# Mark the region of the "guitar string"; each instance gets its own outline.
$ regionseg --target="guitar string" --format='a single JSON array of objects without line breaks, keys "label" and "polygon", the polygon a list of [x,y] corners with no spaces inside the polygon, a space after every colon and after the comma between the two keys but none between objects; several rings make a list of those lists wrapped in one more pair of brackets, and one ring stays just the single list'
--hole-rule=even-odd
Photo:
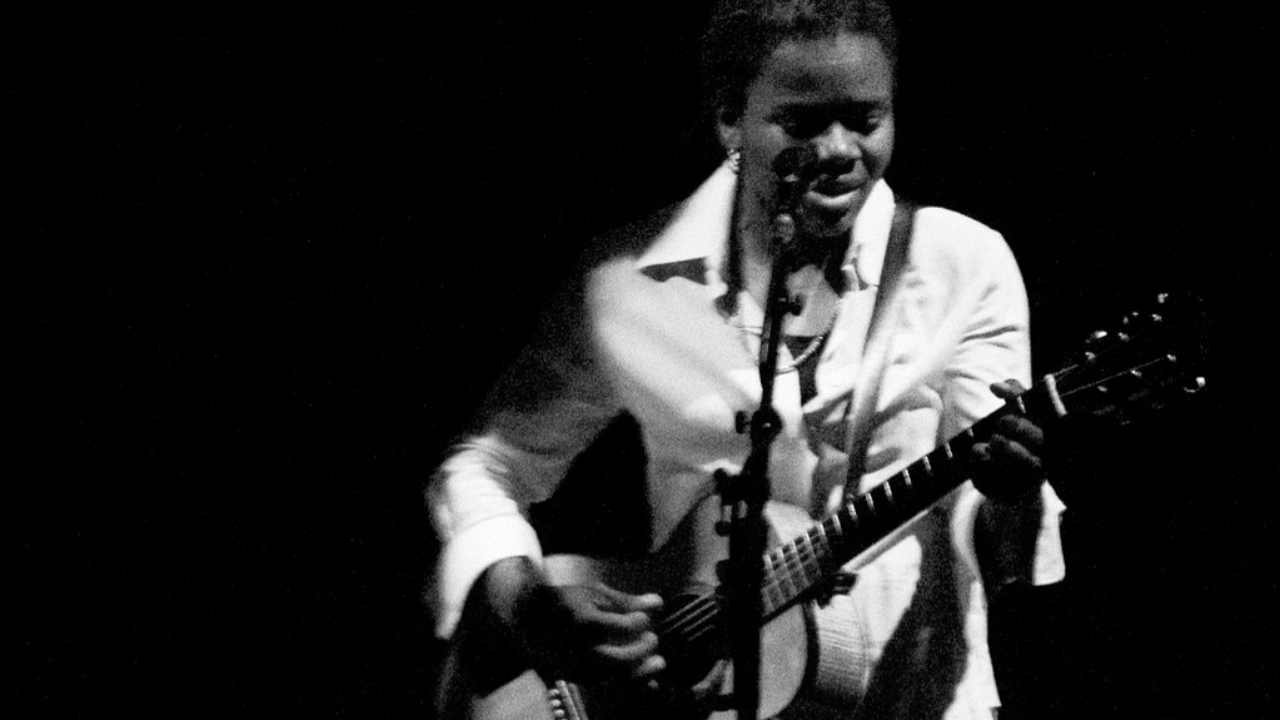
[{"label": "guitar string", "polygon": [[[804,586],[813,584],[813,576],[822,577],[823,557],[829,557],[829,549],[820,542],[816,542],[812,531],[805,536],[807,548],[801,548],[800,543],[796,541],[775,549],[768,554],[766,560],[772,568],[779,559],[786,572],[780,579],[775,577],[764,586],[762,591],[776,608],[800,595]],[[718,605],[712,596],[703,596],[682,607],[664,620],[659,629],[661,634],[688,633],[705,628],[718,614]],[[803,583],[797,584],[791,578],[797,574],[804,574]],[[824,552],[820,555],[817,548],[823,548]],[[775,594],[780,594],[782,599],[775,599]]]},{"label": "guitar string", "polygon": [[[799,539],[770,551],[764,559],[770,568],[781,565],[786,573],[772,579],[762,588],[767,603],[772,602],[775,609],[798,597],[815,582],[810,576],[811,572],[819,578],[824,574],[822,566],[830,557],[830,542],[824,530],[823,537],[826,542],[816,541],[813,528],[803,537],[807,542],[808,548],[802,548]],[[679,634],[685,642],[690,642],[714,627],[714,623],[719,614],[719,605],[712,595],[704,595],[682,607],[660,623],[659,633],[664,635]],[[792,577],[802,572],[804,582],[797,584]],[[879,504],[885,506],[897,506],[896,502],[887,499]],[[775,599],[774,594],[781,594],[781,599]]]},{"label": "guitar string", "polygon": [[[823,566],[831,557],[830,541],[824,528],[821,540],[817,540],[816,530],[812,529],[803,538],[807,547],[802,547],[799,539],[769,552],[764,559],[771,568],[780,565],[784,568],[786,574],[772,579],[762,588],[768,602],[774,603],[774,609],[799,596],[815,582],[814,577],[820,578],[824,573]],[[703,596],[681,608],[664,620],[659,631],[664,634],[680,633],[688,638],[705,631],[717,617],[719,608],[713,597]],[[796,574],[803,574],[803,582],[798,584],[793,579]],[[897,506],[896,501],[879,503],[888,506]],[[781,599],[774,598],[780,593]]]},{"label": "guitar string", "polygon": [[[719,607],[712,596],[703,596],[682,607],[663,621],[659,628],[661,634],[680,633],[688,638],[703,632],[710,627],[718,614]],[[792,582],[792,589],[788,590],[778,580],[772,580],[765,586],[765,593],[776,608],[800,595],[799,591]],[[810,562],[800,557],[798,553],[788,559],[785,553],[781,553],[791,575],[803,571],[807,568],[821,569],[816,557]],[[782,599],[777,601],[772,597],[775,591],[781,593]],[[806,582],[810,582],[806,572]]]},{"label": "guitar string", "polygon": [[659,632],[664,633],[680,632],[691,623],[696,624],[703,621],[718,611],[718,604],[712,595],[708,594],[695,599],[682,607],[671,615],[664,619],[660,625]]},{"label": "guitar string", "polygon": [[[686,605],[662,623],[658,631],[660,635],[669,635],[676,634],[685,635],[698,628],[710,626],[718,614],[718,604],[710,596],[704,596]],[[683,614],[678,622],[670,622],[675,616]]]}]

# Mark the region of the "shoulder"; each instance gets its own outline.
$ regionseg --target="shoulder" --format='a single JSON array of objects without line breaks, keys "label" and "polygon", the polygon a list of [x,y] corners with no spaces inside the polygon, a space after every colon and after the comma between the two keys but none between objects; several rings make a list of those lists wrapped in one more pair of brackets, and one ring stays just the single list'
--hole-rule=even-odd
[{"label": "shoulder", "polygon": [[725,166],[716,170],[685,198],[600,237],[593,243],[586,259],[587,272],[602,278],[619,277],[637,279],[641,277],[659,281],[677,276],[700,282],[704,279],[699,271],[718,263],[728,236],[737,184],[735,175]]},{"label": "shoulder", "polygon": [[622,268],[636,269],[644,256],[668,227],[681,208],[682,203],[673,203],[648,215],[604,233],[592,239],[582,257],[582,267],[588,274],[615,271]]},{"label": "shoulder", "polygon": [[913,263],[942,272],[962,280],[977,280],[984,278],[993,281],[1004,279],[1020,281],[1020,275],[1014,255],[1002,234],[985,224],[958,212],[937,206],[921,206],[916,211],[911,255]]}]

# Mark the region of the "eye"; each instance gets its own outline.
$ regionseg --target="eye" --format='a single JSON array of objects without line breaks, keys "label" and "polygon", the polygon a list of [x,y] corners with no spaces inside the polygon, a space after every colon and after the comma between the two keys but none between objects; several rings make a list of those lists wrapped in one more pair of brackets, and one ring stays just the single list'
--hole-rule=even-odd
[{"label": "eye", "polygon": [[882,124],[887,113],[879,109],[864,108],[851,110],[843,114],[840,120],[845,127],[854,132],[865,135],[871,134]]},{"label": "eye", "polygon": [[778,113],[774,120],[788,135],[797,140],[810,140],[826,132],[833,124],[837,122],[850,132],[866,135],[873,133],[884,121],[889,112],[884,108],[860,103],[852,106],[836,107],[793,107],[787,108]]},{"label": "eye", "polygon": [[787,134],[796,139],[811,139],[819,135],[829,127],[835,118],[830,113],[806,109],[794,108],[781,113],[776,121]]}]

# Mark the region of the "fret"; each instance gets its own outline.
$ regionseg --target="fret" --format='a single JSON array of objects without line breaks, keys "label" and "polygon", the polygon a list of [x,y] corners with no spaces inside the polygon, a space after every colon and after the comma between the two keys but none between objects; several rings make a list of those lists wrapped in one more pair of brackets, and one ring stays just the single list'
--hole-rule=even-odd
[{"label": "fret", "polygon": [[857,497],[845,503],[845,508],[851,522],[855,531],[861,524],[861,520],[858,514],[856,503]]},{"label": "fret", "polygon": [[786,584],[787,575],[786,570],[786,559],[783,558],[779,548],[774,548],[767,554],[769,577],[785,597],[787,593]]},{"label": "fret", "polygon": [[[825,532],[825,522],[819,522],[809,532],[810,542],[810,546],[816,551],[816,555],[820,566],[826,564],[826,560],[830,553],[830,547]],[[814,534],[821,536],[821,541],[815,544]]]},{"label": "fret", "polygon": [[[977,440],[972,426],[960,432],[945,443],[947,449],[948,459],[956,466],[962,469],[965,455]],[[996,416],[989,416],[993,418]]]},{"label": "fret", "polygon": [[[845,537],[844,518],[841,512],[837,512],[829,518],[835,535],[842,545],[845,543]],[[824,535],[826,534],[824,529]]]},{"label": "fret", "polygon": [[781,591],[777,584],[770,580],[760,586],[760,608],[766,616],[772,615],[774,611],[786,604],[787,600],[786,594]]},{"label": "fret", "polygon": [[1017,407],[1019,412],[1024,415],[1029,414],[1026,405],[1025,405],[1023,396],[1019,395],[1012,400]]},{"label": "fret", "polygon": [[812,545],[809,534],[805,534],[794,544],[801,562],[806,584],[810,584],[821,578],[821,564]]},{"label": "fret", "polygon": [[802,593],[816,581],[820,576],[813,564],[811,558],[806,558],[804,551],[803,545],[797,542],[791,545],[792,551],[797,563],[799,578],[798,576],[797,593]]},{"label": "fret", "polygon": [[800,589],[795,580],[796,568],[799,559],[794,553],[795,546],[788,544],[781,547],[781,555],[783,559],[783,564],[786,569],[784,580],[784,585],[789,596],[794,596],[798,594]]},{"label": "fret", "polygon": [[944,441],[941,445],[939,449],[943,451],[948,462],[954,461],[954,455],[949,441]]},{"label": "fret", "polygon": [[[780,607],[785,604],[788,598],[777,582],[776,575],[769,571],[768,575],[769,579],[765,582],[762,588],[763,594],[763,604],[767,611]],[[771,565],[771,559],[767,558],[766,562]]]},{"label": "fret", "polygon": [[929,458],[929,463],[931,479],[939,473],[944,473],[949,471],[952,461],[948,444],[944,444],[930,452],[925,458]]},{"label": "fret", "polygon": [[873,496],[874,488],[872,490],[862,495],[859,499],[864,500],[866,506],[867,514],[873,520],[876,513],[875,500]]},{"label": "fret", "polygon": [[[932,477],[933,471],[928,453],[920,459],[917,464],[921,467],[923,472],[927,479]],[[911,478],[908,474],[907,479],[908,487],[910,487]]]},{"label": "fret", "polygon": [[[884,492],[886,504],[891,507],[894,505],[894,498],[892,486],[892,481],[896,478],[891,478],[882,484]],[[901,473],[904,475],[908,472],[904,469]]]},{"label": "fret", "polygon": [[814,573],[819,579],[823,575],[825,563],[825,553],[824,549],[818,547],[813,544],[812,537],[806,534],[806,544]]},{"label": "fret", "polygon": [[771,550],[764,555],[764,571],[762,581],[766,597],[771,596],[772,591],[777,590],[777,574],[774,565],[774,554]]}]

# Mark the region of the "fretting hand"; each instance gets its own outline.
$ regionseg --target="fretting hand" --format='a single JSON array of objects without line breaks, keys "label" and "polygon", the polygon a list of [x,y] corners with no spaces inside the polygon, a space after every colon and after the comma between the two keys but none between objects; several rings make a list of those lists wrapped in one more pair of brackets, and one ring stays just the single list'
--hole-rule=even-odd
[{"label": "fretting hand", "polygon": [[[973,483],[984,496],[998,503],[1011,503],[1028,497],[1046,478],[1043,457],[1045,439],[1043,430],[1031,420],[1021,415],[1011,414],[1001,417],[988,440],[973,445],[970,456],[973,467]],[[1015,379],[991,385],[991,390],[998,397],[1007,401],[1019,395],[1025,390]]]}]

